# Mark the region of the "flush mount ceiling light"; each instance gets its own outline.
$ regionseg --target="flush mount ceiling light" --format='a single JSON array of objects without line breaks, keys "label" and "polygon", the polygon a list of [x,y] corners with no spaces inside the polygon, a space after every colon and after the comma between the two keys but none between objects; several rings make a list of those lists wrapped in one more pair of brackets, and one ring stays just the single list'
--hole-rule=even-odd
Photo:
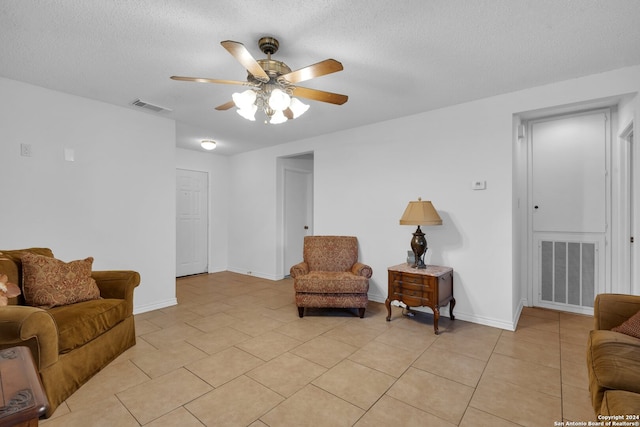
[{"label": "flush mount ceiling light", "polygon": [[258,43],[261,51],[267,55],[266,59],[255,59],[249,52],[242,43],[231,41],[224,41],[220,44],[239,62],[243,65],[248,72],[247,81],[226,80],[190,77],[172,76],[172,80],[250,86],[249,90],[232,94],[232,100],[217,107],[216,110],[227,110],[235,106],[239,115],[248,120],[255,121],[255,115],[258,110],[263,111],[269,123],[274,124],[282,123],[300,116],[309,109],[309,105],[303,103],[294,96],[338,105],[342,105],[348,100],[348,96],[339,94],[301,87],[294,84],[343,70],[342,64],[334,59],[328,59],[301,69],[293,71],[283,62],[271,59],[271,55],[279,49],[279,41],[272,37],[262,37]]},{"label": "flush mount ceiling light", "polygon": [[216,147],[216,142],[212,140],[202,140],[201,143],[201,147],[206,150],[214,150]]}]

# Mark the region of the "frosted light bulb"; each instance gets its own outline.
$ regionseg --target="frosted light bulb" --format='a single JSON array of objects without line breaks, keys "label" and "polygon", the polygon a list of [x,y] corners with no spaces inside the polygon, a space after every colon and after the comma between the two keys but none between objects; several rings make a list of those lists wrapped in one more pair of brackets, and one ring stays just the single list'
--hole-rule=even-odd
[{"label": "frosted light bulb", "polygon": [[233,93],[232,96],[233,101],[238,108],[243,109],[248,108],[255,103],[256,97],[256,92],[250,89],[240,93]]},{"label": "frosted light bulb", "polygon": [[300,116],[306,112],[309,108],[309,105],[305,104],[297,99],[298,98],[292,98],[290,103],[289,108],[292,111],[294,119]]},{"label": "frosted light bulb", "polygon": [[250,105],[249,107],[245,108],[239,108],[237,111],[238,114],[244,118],[251,121],[255,121],[255,114],[257,110],[257,106],[255,105]]},{"label": "frosted light bulb", "polygon": [[282,111],[289,107],[290,101],[291,101],[291,97],[280,89],[274,89],[271,93],[268,103],[270,107],[274,110],[278,111]]},{"label": "frosted light bulb", "polygon": [[285,117],[283,113],[281,110],[277,110],[272,116],[270,122],[272,124],[278,124],[286,122],[287,120],[286,115]]}]

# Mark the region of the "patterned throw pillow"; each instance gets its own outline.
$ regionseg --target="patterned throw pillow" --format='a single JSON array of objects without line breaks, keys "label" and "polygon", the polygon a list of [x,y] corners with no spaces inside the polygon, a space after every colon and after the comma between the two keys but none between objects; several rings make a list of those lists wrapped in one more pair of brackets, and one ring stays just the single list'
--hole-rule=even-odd
[{"label": "patterned throw pillow", "polygon": [[638,338],[640,338],[640,311],[633,316],[619,326],[612,328],[612,331],[618,332]]},{"label": "patterned throw pillow", "polygon": [[95,281],[91,276],[93,257],[67,263],[51,257],[27,253],[22,256],[23,280],[23,288],[25,300],[28,305],[45,308],[50,308],[100,298],[100,292]]}]

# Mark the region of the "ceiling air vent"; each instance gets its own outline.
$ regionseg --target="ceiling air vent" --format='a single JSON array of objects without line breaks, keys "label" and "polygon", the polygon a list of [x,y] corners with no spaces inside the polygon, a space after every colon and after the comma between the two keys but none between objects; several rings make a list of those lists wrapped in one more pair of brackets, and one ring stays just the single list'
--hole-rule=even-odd
[{"label": "ceiling air vent", "polygon": [[149,110],[150,110],[157,113],[162,112],[171,112],[172,110],[167,108],[156,105],[137,99],[132,104],[132,105]]}]

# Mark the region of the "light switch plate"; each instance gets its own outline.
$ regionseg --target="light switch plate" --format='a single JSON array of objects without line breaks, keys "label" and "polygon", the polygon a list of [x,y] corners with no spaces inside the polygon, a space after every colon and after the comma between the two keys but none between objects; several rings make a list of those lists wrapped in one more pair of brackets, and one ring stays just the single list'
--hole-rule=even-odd
[{"label": "light switch plate", "polygon": [[485,190],[486,188],[486,181],[482,180],[475,180],[477,181],[472,181],[472,182],[471,186],[473,190]]},{"label": "light switch plate", "polygon": [[64,151],[64,155],[65,161],[69,161],[71,162],[75,161],[75,154],[74,149],[69,148],[65,148]]},{"label": "light switch plate", "polygon": [[30,157],[32,157],[33,153],[32,152],[32,148],[31,144],[23,143],[20,144],[21,152],[21,156]]}]

